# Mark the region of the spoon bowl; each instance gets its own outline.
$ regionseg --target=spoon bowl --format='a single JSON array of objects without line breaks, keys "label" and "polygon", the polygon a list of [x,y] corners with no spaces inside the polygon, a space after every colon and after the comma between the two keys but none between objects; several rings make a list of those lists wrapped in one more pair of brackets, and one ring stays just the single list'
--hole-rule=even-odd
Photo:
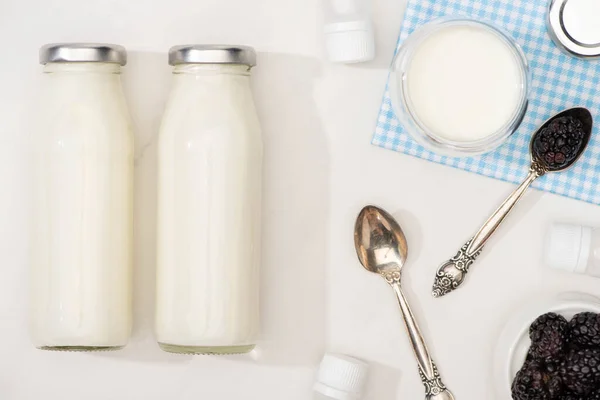
[{"label": "spoon bowl", "polygon": [[408,255],[408,245],[404,234],[400,226],[390,214],[374,206],[366,206],[360,213],[356,221],[355,228],[354,238],[357,255],[364,268],[370,272],[381,274],[401,270],[405,263]]},{"label": "spoon bowl", "polygon": [[[539,163],[545,168],[546,172],[560,172],[572,167],[585,151],[591,137],[593,126],[593,117],[588,109],[582,107],[578,107],[565,110],[557,114],[545,122],[532,136],[530,143],[530,154],[532,159],[532,163]],[[577,144],[569,146],[575,148],[574,156],[565,160],[565,163],[558,166],[553,166],[548,163],[540,153],[540,148],[543,143],[543,134],[554,122],[566,118],[571,118],[581,123],[581,130],[582,137],[577,139]],[[565,133],[566,137],[570,133]]]}]

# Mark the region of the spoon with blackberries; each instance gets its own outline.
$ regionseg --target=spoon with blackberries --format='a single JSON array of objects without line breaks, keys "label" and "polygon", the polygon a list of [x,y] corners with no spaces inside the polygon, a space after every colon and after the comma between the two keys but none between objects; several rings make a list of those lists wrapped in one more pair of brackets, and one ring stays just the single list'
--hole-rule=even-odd
[{"label": "spoon with blackberries", "polygon": [[534,133],[530,143],[531,164],[528,175],[524,181],[504,202],[485,223],[475,236],[464,245],[454,257],[444,263],[437,271],[432,291],[433,297],[441,297],[455,290],[464,282],[467,272],[481,252],[486,243],[501,224],[532,183],[538,178],[548,173],[563,171],[572,166],[584,152],[591,137],[593,122],[592,114],[585,108],[572,108],[559,113],[547,121]]},{"label": "spoon with blackberries", "polygon": [[569,321],[561,315],[554,313],[545,314],[537,318],[530,327],[529,334],[532,343],[523,366],[516,375],[512,384],[512,399],[517,400],[600,400],[600,314],[589,312],[584,312],[576,315]]}]

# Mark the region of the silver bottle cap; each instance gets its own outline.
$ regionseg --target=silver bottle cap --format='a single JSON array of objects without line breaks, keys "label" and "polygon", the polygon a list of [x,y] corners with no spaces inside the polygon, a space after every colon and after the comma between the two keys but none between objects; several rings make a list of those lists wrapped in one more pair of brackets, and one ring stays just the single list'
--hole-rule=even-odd
[{"label": "silver bottle cap", "polygon": [[126,50],[123,46],[112,44],[90,43],[54,43],[45,45],[40,48],[39,55],[40,64],[45,64],[55,62],[87,62],[110,63],[116,63],[124,66],[127,62],[127,54]]},{"label": "silver bottle cap", "polygon": [[596,0],[552,0],[550,4],[548,16],[548,27],[550,35],[559,48],[576,57],[587,58],[600,57],[600,25],[598,22],[600,19],[600,1]]},{"label": "silver bottle cap", "polygon": [[256,66],[256,52],[252,47],[246,46],[212,45],[182,45],[172,47],[169,52],[169,65],[190,64],[236,64],[247,65],[250,67]]}]

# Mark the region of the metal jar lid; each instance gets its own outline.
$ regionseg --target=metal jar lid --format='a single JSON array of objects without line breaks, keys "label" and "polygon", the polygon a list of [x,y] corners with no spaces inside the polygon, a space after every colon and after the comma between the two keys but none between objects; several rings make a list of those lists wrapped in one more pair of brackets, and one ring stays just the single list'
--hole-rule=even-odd
[{"label": "metal jar lid", "polygon": [[245,65],[252,67],[256,65],[256,53],[253,47],[245,46],[212,45],[182,45],[172,47],[169,52],[169,65],[192,64],[238,64]]},{"label": "metal jar lid", "polygon": [[126,50],[123,46],[111,44],[89,43],[54,43],[45,45],[40,48],[39,55],[40,64],[45,64],[55,62],[87,62],[110,63],[116,63],[125,66],[127,61],[127,55]]},{"label": "metal jar lid", "polygon": [[548,24],[549,32],[552,38],[559,47],[572,55],[583,58],[600,57],[600,25],[598,22],[600,18],[600,0],[551,0],[548,16]]}]

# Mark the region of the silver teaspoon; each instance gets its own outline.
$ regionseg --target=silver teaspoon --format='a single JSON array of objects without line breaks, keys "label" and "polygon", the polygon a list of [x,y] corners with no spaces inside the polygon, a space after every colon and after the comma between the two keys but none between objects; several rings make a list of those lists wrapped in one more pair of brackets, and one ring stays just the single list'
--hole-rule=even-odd
[{"label": "silver teaspoon", "polygon": [[484,224],[481,228],[459,251],[455,256],[440,266],[436,274],[432,293],[434,297],[441,297],[455,290],[463,283],[471,265],[476,261],[486,243],[501,224],[532,183],[538,178],[550,172],[560,172],[572,166],[584,152],[591,136],[593,123],[592,114],[585,108],[572,108],[559,113],[544,123],[533,135],[530,144],[531,164],[528,175],[523,182],[502,204]]},{"label": "silver teaspoon", "polygon": [[452,394],[443,384],[436,366],[430,357],[429,352],[407,300],[401,288],[401,270],[406,261],[408,253],[407,241],[401,228],[390,214],[374,206],[367,206],[360,213],[356,222],[354,235],[355,245],[358,257],[361,263],[367,271],[381,275],[393,289],[396,294],[407,330],[418,364],[420,376],[425,388],[427,400],[455,400]]}]

